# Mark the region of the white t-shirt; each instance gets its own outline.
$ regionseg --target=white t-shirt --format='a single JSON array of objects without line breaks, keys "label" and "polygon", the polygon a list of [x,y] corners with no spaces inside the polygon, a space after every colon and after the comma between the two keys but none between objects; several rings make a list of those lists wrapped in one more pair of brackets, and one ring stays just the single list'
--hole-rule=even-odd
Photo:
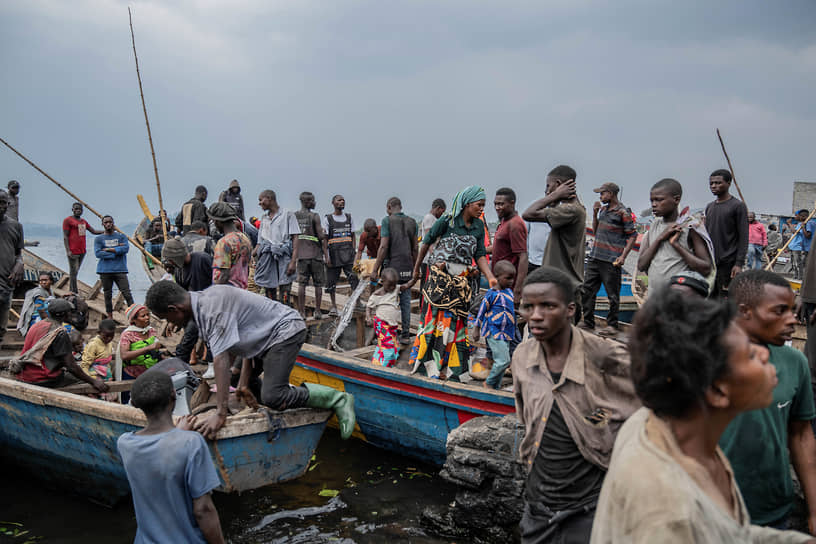
[{"label": "white t-shirt", "polygon": [[540,266],[542,262],[546,246],[552,229],[548,222],[526,222],[528,233],[527,241],[528,257],[528,262],[533,265]]},{"label": "white t-shirt", "polygon": [[[321,224],[324,231],[328,234],[329,230],[329,223],[326,215],[324,213],[321,217]],[[339,215],[332,214],[332,217],[335,222],[346,222],[346,211]],[[355,231],[353,219],[349,213],[348,217],[351,224],[350,227],[351,232]]]}]

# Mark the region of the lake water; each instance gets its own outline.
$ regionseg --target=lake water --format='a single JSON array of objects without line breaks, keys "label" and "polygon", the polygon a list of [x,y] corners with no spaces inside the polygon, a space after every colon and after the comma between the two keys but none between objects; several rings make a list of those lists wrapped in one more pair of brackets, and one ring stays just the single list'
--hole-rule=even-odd
[{"label": "lake water", "polygon": [[[420,514],[425,507],[443,508],[453,501],[455,489],[437,476],[437,468],[371,447],[359,440],[342,441],[336,429],[328,428],[321,441],[308,472],[297,480],[234,496],[215,493],[214,499],[227,540],[234,543],[426,543],[431,544],[449,542],[424,533],[420,526]],[[0,534],[0,544],[26,542],[26,538],[37,538],[31,542],[123,544],[133,541],[136,525],[132,504],[127,500],[112,509],[97,506],[62,489],[52,489],[37,481],[35,476],[21,473],[11,464],[0,467],[0,529],[28,531],[24,537],[13,538]],[[38,239],[41,246],[28,249],[59,267],[68,269],[62,239],[56,226],[56,235],[26,234],[27,239]],[[143,301],[149,283],[136,252],[131,250],[128,260],[130,281],[136,301]],[[96,281],[96,261],[92,253],[87,256],[80,273],[80,279],[91,285]],[[336,497],[320,496],[325,489],[339,491]]]}]

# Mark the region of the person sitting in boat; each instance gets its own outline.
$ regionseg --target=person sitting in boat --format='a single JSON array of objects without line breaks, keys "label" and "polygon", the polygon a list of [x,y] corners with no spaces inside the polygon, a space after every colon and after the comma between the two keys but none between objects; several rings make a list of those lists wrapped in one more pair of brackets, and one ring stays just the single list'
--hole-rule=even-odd
[{"label": "person sitting in boat", "polygon": [[[228,398],[230,382],[230,363],[235,356],[243,359],[238,389],[243,394],[253,393],[265,405],[275,410],[291,409],[304,406],[334,410],[338,418],[342,439],[349,438],[355,426],[354,396],[326,386],[308,383],[296,387],[289,384],[289,377],[300,349],[306,338],[307,332],[304,320],[296,310],[263,296],[230,286],[215,285],[201,292],[188,292],[174,282],[160,281],[151,286],[146,295],[146,304],[156,316],[182,328],[191,320],[195,320],[201,336],[210,347],[214,357],[217,407],[210,416],[197,422],[196,427],[207,438],[213,439],[225,422],[228,412]],[[264,376],[262,382],[258,377],[262,372]]]},{"label": "person sitting in boat", "polygon": [[122,333],[117,348],[117,365],[121,364],[122,380],[132,380],[138,377],[145,371],[160,361],[163,357],[160,351],[162,345],[154,328],[150,324],[150,314],[147,307],[141,304],[133,304],[126,311],[126,317],[130,325]]},{"label": "person sitting in boat", "polygon": [[207,445],[200,435],[191,431],[192,416],[182,416],[174,427],[172,413],[176,403],[176,396],[171,377],[163,372],[148,372],[137,378],[131,391],[133,405],[145,414],[148,422],[143,429],[122,434],[117,441],[117,448],[121,457],[132,493],[137,525],[136,542],[197,543],[220,544],[224,542],[218,514],[210,493],[221,484]]},{"label": "person sitting in boat", "polygon": [[81,368],[88,374],[93,377],[97,377],[105,381],[109,381],[113,379],[114,375],[114,371],[112,363],[113,359],[113,353],[112,342],[115,335],[116,323],[112,320],[105,319],[99,323],[98,334],[89,341],[85,346],[82,352]]},{"label": "person sitting in boat", "polygon": [[366,324],[373,327],[378,341],[377,348],[372,358],[373,364],[389,367],[395,366],[399,355],[398,336],[398,329],[401,319],[401,315],[399,303],[399,296],[401,291],[406,289],[407,283],[398,286],[398,272],[392,268],[385,268],[381,276],[382,286],[370,296],[366,305]]},{"label": "person sitting in boat", "polygon": [[17,329],[21,336],[25,337],[30,327],[47,317],[47,309],[49,301],[54,300],[54,294],[52,288],[53,279],[50,273],[46,271],[42,271],[39,275],[38,280],[38,286],[26,292],[23,304],[17,325]]},{"label": "person sitting in boat", "polygon": [[[813,542],[812,536],[753,525],[730,464],[717,441],[735,418],[755,414],[773,402],[777,377],[766,347],[753,343],[734,320],[734,307],[667,289],[649,299],[637,313],[629,344],[634,387],[644,406],[632,415],[619,431],[598,502],[590,543],[595,544],[616,544],[666,542],[783,542],[788,543]],[[780,463],[778,471],[788,472],[788,465]],[[756,444],[767,445],[754,434]]]},{"label": "person sitting in boat", "polygon": [[468,313],[474,291],[470,279],[476,272],[471,265],[474,259],[478,268],[492,286],[497,284],[486,258],[484,239],[485,225],[479,218],[484,209],[486,197],[484,189],[477,186],[469,186],[458,193],[453,200],[450,213],[441,216],[426,235],[415,261],[411,286],[419,279],[421,265],[433,243],[438,242],[428,262],[428,277],[422,295],[428,303],[423,312],[409,361],[413,366],[413,372],[422,371],[431,377],[440,378],[442,367],[447,367],[451,373],[450,380],[459,381],[459,376],[468,370],[469,348],[467,331]]},{"label": "person sitting in boat", "polygon": [[[71,304],[63,299],[56,299],[49,304],[48,318],[37,323],[29,329],[25,339],[22,354],[19,359],[14,360],[10,366],[12,372],[18,371],[16,376],[18,380],[45,387],[61,387],[75,383],[80,380],[92,385],[98,392],[107,392],[108,386],[100,379],[86,374],[74,359],[72,341],[63,324],[72,309]],[[65,374],[66,369],[71,376]]]},{"label": "person sitting in boat", "polygon": [[144,236],[144,248],[156,258],[161,258],[161,253],[163,245],[165,241],[164,236],[164,232],[162,228],[162,221],[160,216],[155,216],[147,229]]}]

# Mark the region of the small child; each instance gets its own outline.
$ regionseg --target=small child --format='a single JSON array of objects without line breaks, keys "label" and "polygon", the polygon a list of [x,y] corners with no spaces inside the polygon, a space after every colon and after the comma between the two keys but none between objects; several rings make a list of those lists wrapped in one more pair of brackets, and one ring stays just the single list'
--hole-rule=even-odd
[{"label": "small child", "polygon": [[[399,277],[397,271],[393,268],[385,268],[381,274],[382,286],[371,295],[366,306],[366,322],[369,326],[373,325],[378,341],[377,348],[372,358],[372,363],[387,367],[395,367],[399,354],[398,339],[398,326],[401,321],[401,315],[399,303],[399,294],[407,288],[410,284],[397,285]],[[372,319],[372,309],[375,311]]]},{"label": "small child", "polygon": [[132,404],[143,411],[147,419],[147,425],[139,431],[123,433],[119,438],[117,445],[131,488],[137,524],[136,542],[224,543],[219,518],[211,497],[211,491],[221,484],[206,443],[200,434],[190,431],[193,421],[191,416],[183,416],[174,428],[172,414],[176,400],[172,381],[169,375],[160,371],[147,371],[135,380],[131,393]]},{"label": "small child", "polygon": [[496,263],[493,270],[498,284],[498,288],[494,287],[487,291],[479,309],[472,335],[473,342],[478,341],[481,334],[485,339],[492,352],[494,364],[484,384],[486,388],[499,389],[503,375],[511,361],[510,352],[510,342],[515,336],[514,294],[512,289],[516,274],[514,266],[509,261],[503,260]]},{"label": "small child", "polygon": [[104,381],[109,381],[114,378],[112,365],[113,354],[112,343],[115,333],[116,324],[113,320],[105,319],[100,322],[98,335],[91,339],[85,347],[82,353],[81,368],[92,377],[97,377]]}]

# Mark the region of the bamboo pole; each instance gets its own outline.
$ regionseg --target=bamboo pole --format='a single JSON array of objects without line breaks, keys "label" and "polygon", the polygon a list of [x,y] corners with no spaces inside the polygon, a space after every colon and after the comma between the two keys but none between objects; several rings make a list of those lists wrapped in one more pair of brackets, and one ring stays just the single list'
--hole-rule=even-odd
[{"label": "bamboo pole", "polygon": [[743,203],[747,204],[738,184],[735,176],[731,161],[728,155],[722,138],[719,130],[717,127],[716,132],[721,145],[721,147],[727,161],[733,182],[738,192],[739,196]]},{"label": "bamboo pole", "polygon": [[132,16],[130,7],[128,7],[129,20],[133,51],[141,99],[147,130],[157,188],[159,207],[159,214],[162,220],[162,229],[165,242],[167,239],[167,229],[166,225],[167,221],[166,213],[163,202],[155,152],[153,143],[151,130],[147,113],[139,67],[138,58],[135,45],[135,39],[132,22]]},{"label": "bamboo pole", "polygon": [[[11,150],[28,163],[35,169],[86,208],[102,220],[102,215],[72,192],[57,181],[20,152],[0,137],[0,142]],[[150,253],[145,250],[143,246],[136,241],[117,227],[114,226],[115,230],[125,235],[131,244],[138,248],[143,254],[159,265],[161,265],[160,261]]]}]

